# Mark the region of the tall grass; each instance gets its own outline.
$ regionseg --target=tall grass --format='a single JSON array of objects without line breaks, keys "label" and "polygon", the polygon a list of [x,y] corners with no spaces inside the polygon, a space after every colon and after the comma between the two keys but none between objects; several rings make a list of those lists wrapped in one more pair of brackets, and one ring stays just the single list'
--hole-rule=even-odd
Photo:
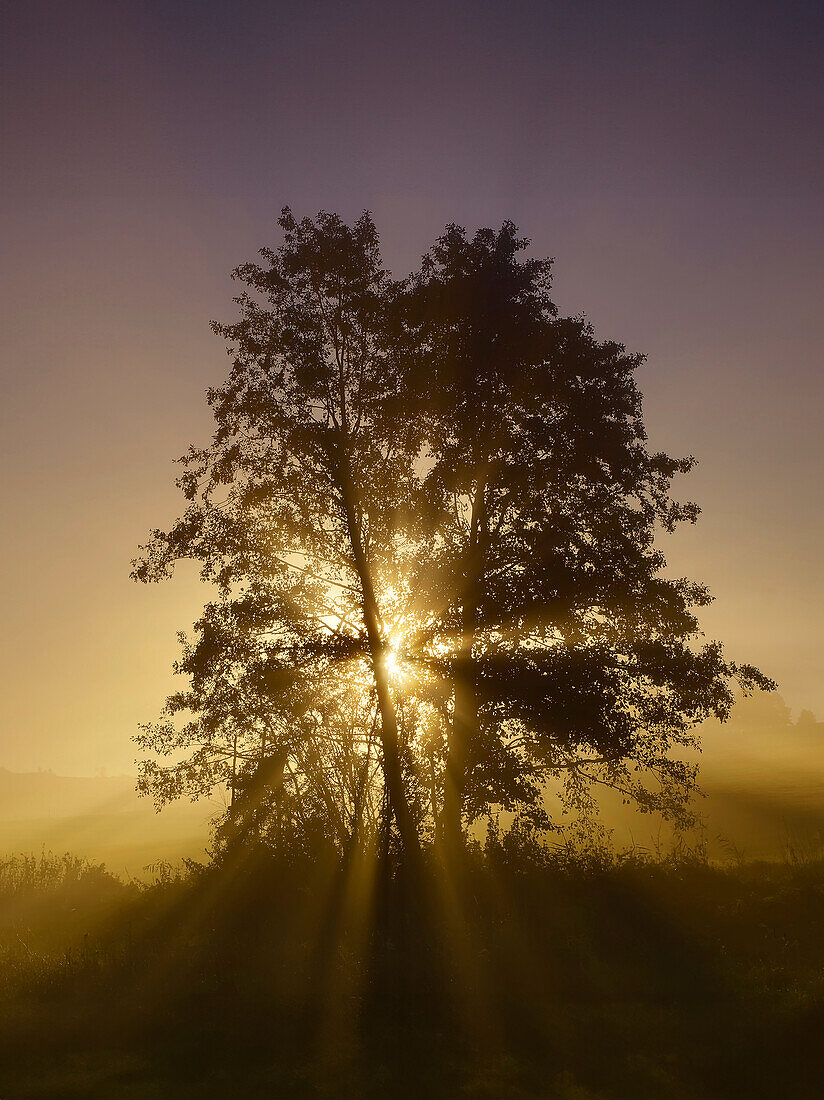
[{"label": "tall grass", "polygon": [[57,855],[43,851],[40,855],[26,854],[12,855],[0,859],[0,898],[6,899],[24,894],[44,894],[79,889],[85,892],[111,887],[119,881],[104,866],[70,854]]},{"label": "tall grass", "polygon": [[[247,849],[210,867],[156,865],[145,883],[121,882],[101,867],[66,856],[15,857],[0,864],[0,1096],[190,1096],[355,1097],[596,1098],[815,1097],[824,1093],[815,1037],[824,1017],[824,862],[811,859],[772,864],[710,865],[701,846],[657,853],[638,848],[611,854],[604,848],[535,850],[528,844],[494,839],[470,858],[458,881],[429,883],[437,904],[411,899],[407,882],[377,875],[371,886],[327,857],[283,862],[264,850]],[[68,1058],[80,1076],[61,1077]]]}]

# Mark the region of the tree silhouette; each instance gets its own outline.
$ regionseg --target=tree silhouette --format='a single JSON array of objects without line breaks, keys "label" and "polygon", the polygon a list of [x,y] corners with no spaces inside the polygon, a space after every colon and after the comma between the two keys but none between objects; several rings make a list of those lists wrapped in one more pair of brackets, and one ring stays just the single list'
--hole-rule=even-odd
[{"label": "tree silhouette", "polygon": [[[634,372],[643,359],[613,342],[599,343],[585,319],[560,317],[550,297],[551,260],[518,259],[527,245],[511,222],[496,232],[484,228],[470,240],[462,228],[451,225],[427,255],[407,294],[405,318],[414,347],[417,382],[429,405],[427,432],[430,465],[424,487],[431,554],[421,566],[421,592],[429,594],[429,638],[449,646],[454,705],[449,733],[442,826],[453,842],[460,836],[462,816],[471,821],[492,804],[540,809],[543,777],[565,772],[568,791],[580,802],[590,780],[616,787],[646,808],[679,812],[695,776],[669,750],[692,743],[688,731],[710,714],[725,718],[733,702],[732,685],[771,687],[756,669],[725,662],[719,645],[694,646],[700,630],[693,610],[711,599],[703,585],[663,577],[664,557],[654,544],[655,531],[696,519],[698,508],[670,498],[670,482],[694,462],[648,451]],[[657,783],[657,792],[643,785],[636,771]]]},{"label": "tree silhouette", "polygon": [[693,463],[648,451],[635,372],[642,359],[613,342],[599,342],[584,319],[560,317],[550,297],[550,261],[520,258],[526,246],[511,223],[469,236],[450,225],[409,280],[396,283],[382,268],[376,229],[367,214],[350,227],[330,213],[299,221],[283,210],[283,246],[237,269],[239,321],[214,327],[228,342],[232,365],[226,384],[208,394],[217,425],[211,445],[188,451],[179,483],[190,504],[169,533],[155,532],[133,571],[143,581],[168,576],[176,558],[194,558],[218,592],[184,646],[179,668],[191,687],[171,697],[160,722],[143,728],[141,746],[176,758],[171,763],[145,762],[141,783],[161,799],[226,783],[232,789],[231,829],[291,843],[314,828],[341,848],[394,822],[403,851],[415,860],[421,838],[439,837],[446,852],[459,851],[464,827],[499,806],[543,827],[545,782],[562,777],[568,801],[586,809],[593,784],[608,784],[646,808],[683,818],[696,773],[677,756],[704,717],[728,715],[734,688],[772,687],[756,669],[727,662],[718,643],[702,644],[695,610],[710,600],[703,585],[667,577],[655,534],[696,518],[699,509],[670,497],[671,480]]},{"label": "tree silhouette", "polygon": [[[175,558],[200,559],[204,578],[216,582],[221,596],[219,617],[261,649],[262,676],[295,669],[304,684],[314,679],[315,701],[321,699],[320,668],[366,657],[369,686],[377,701],[381,761],[389,803],[407,852],[419,845],[402,773],[397,717],[386,665],[385,597],[391,592],[390,579],[403,569],[397,517],[408,496],[413,461],[420,448],[419,425],[406,415],[397,357],[391,354],[392,332],[387,323],[396,289],[381,266],[376,229],[366,214],[351,228],[330,213],[298,222],[287,208],[279,220],[285,239],[279,251],[262,250],[263,264],[245,264],[234,273],[246,288],[237,299],[241,316],[237,322],[213,327],[228,340],[232,366],[226,385],[208,394],[217,425],[210,447],[189,450],[179,484],[192,504],[169,533],[155,532],[134,572],[140,580],[166,576]],[[248,718],[244,693],[233,685],[227,707],[232,726],[243,725]],[[192,657],[180,668],[187,673],[213,641],[212,612]],[[236,661],[220,689],[249,675],[233,643],[223,650]],[[189,730],[193,738],[205,732],[211,742],[212,701],[208,701],[208,726]],[[171,734],[166,726],[152,742],[159,748]],[[290,691],[290,708],[302,705]],[[276,642],[260,642],[265,633]]]}]

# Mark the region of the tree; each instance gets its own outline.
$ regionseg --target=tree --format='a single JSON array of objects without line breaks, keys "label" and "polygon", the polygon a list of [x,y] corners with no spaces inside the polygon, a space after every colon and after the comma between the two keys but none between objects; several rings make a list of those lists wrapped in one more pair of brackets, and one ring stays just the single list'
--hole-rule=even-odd
[{"label": "tree", "polygon": [[329,213],[297,222],[287,208],[282,215],[283,245],[238,269],[240,320],[214,329],[228,341],[232,365],[226,384],[208,394],[217,425],[211,445],[188,451],[179,483],[190,504],[169,533],[155,532],[134,569],[139,580],[167,577],[177,558],[194,558],[217,589],[178,665],[191,687],[171,697],[161,722],[145,728],[140,743],[150,751],[187,754],[170,765],[146,762],[142,784],[163,798],[225,782],[232,790],[231,827],[281,839],[320,828],[340,849],[395,822],[403,851],[416,861],[421,837],[438,837],[446,853],[460,852],[464,827],[500,806],[543,828],[546,783],[562,778],[568,803],[586,811],[594,784],[607,784],[646,808],[684,819],[696,772],[678,756],[703,718],[728,715],[735,688],[773,687],[755,668],[728,662],[717,643],[701,644],[696,610],[711,598],[702,584],[667,577],[655,536],[698,517],[698,507],[673,500],[670,483],[693,463],[648,450],[635,372],[643,359],[614,342],[599,342],[585,319],[560,317],[550,297],[551,262],[520,257],[527,245],[511,223],[469,237],[461,227],[449,226],[411,279],[397,283],[382,269],[375,227],[367,214],[351,227]]},{"label": "tree", "polygon": [[[194,705],[202,719],[188,730],[189,742],[203,740],[190,777],[202,785],[226,772],[227,734],[234,746],[259,711],[260,693],[248,692],[250,676],[265,685],[282,674],[295,672],[303,687],[280,715],[280,743],[261,742],[288,760],[301,712],[320,720],[330,677],[359,677],[363,691],[375,698],[383,775],[391,809],[407,853],[417,850],[418,840],[403,773],[398,723],[387,664],[387,603],[391,603],[391,577],[403,572],[403,555],[409,549],[397,536],[420,443],[416,421],[405,414],[404,386],[387,321],[396,289],[381,265],[375,228],[367,214],[350,227],[330,213],[298,222],[286,208],[279,221],[285,239],[279,250],[262,249],[263,264],[244,264],[234,273],[245,289],[237,299],[240,320],[213,326],[228,342],[233,364],[226,384],[208,394],[217,425],[210,447],[188,451],[179,484],[191,504],[168,533],[155,531],[133,573],[141,581],[166,577],[179,557],[200,560],[203,578],[215,582],[221,598],[202,621],[200,641],[185,657],[179,669],[194,676],[194,694],[170,700],[170,713]],[[147,732],[147,747],[167,748],[174,736],[168,725]],[[198,694],[204,668],[212,680],[211,695]],[[278,698],[270,690],[265,709],[279,712]],[[157,785],[158,773],[149,769],[145,779]],[[223,773],[210,766],[222,758]],[[214,755],[218,730],[223,744]]]},{"label": "tree", "polygon": [[[585,319],[560,317],[550,297],[551,261],[518,258],[527,245],[511,222],[496,232],[485,228],[470,239],[462,228],[450,225],[426,257],[406,296],[406,320],[415,354],[415,376],[428,401],[428,471],[424,485],[430,554],[420,566],[420,604],[429,613],[424,645],[450,654],[442,663],[453,686],[441,831],[453,845],[459,842],[462,820],[471,821],[494,804],[541,813],[544,779],[564,773],[568,795],[582,808],[592,782],[614,786],[646,808],[681,814],[696,775],[669,753],[692,742],[690,730],[710,714],[725,718],[733,702],[732,687],[772,687],[754,667],[726,662],[719,644],[695,645],[700,632],[694,610],[711,599],[703,585],[667,578],[654,535],[698,516],[695,504],[678,504],[669,495],[671,480],[694,462],[648,451],[635,374],[643,358],[612,342],[598,342]],[[657,781],[657,792],[644,785],[638,775]]]}]

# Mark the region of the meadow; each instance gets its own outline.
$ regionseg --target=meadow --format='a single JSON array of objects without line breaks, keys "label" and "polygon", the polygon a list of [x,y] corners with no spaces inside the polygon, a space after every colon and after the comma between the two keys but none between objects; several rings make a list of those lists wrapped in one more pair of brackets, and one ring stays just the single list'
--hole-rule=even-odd
[{"label": "meadow", "polygon": [[824,1091],[820,1038],[824,1024],[824,860],[791,858],[779,863],[712,865],[700,849],[656,857],[634,851],[612,856],[497,842],[475,852],[458,878],[445,887],[432,867],[429,900],[376,865],[342,864],[323,848],[286,863],[253,848],[209,865],[155,865],[146,881],[123,881],[99,866],[70,856],[9,857],[0,865],[0,1097],[12,1098],[342,1097],[451,1097],[580,1100],[616,1098],[819,1097]]}]

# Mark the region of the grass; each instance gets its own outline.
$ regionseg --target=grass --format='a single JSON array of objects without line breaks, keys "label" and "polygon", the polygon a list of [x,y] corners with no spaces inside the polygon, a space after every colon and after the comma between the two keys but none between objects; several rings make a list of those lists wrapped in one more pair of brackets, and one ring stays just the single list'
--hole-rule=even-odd
[{"label": "grass", "polygon": [[0,861],[0,1097],[16,1098],[352,1097],[466,1097],[475,1100],[621,1100],[625,1098],[820,1097],[824,1084],[819,1048],[824,1028],[824,861],[714,867],[690,853],[658,861],[632,854],[607,860],[556,855],[538,860],[498,849],[474,860],[446,890],[433,875],[426,900],[401,880],[369,882],[367,869],[344,871],[329,858],[287,865],[257,851],[206,869],[157,867],[150,883],[122,882],[96,866],[68,857]]}]

